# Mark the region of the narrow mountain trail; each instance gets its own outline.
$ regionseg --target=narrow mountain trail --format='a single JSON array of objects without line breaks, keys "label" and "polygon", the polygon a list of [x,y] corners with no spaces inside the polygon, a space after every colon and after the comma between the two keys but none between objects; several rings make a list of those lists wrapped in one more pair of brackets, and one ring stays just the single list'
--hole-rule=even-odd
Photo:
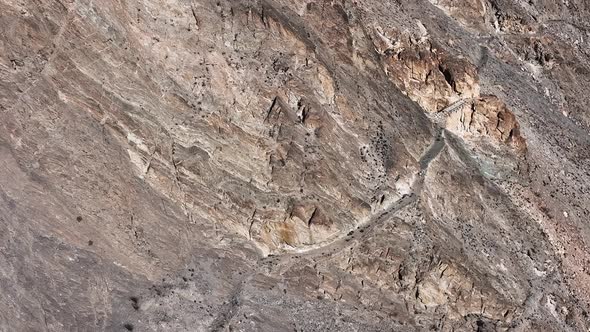
[{"label": "narrow mountain trail", "polygon": [[376,212],[364,222],[360,224],[354,229],[352,229],[336,238],[328,242],[321,243],[306,247],[297,249],[291,252],[282,253],[275,256],[272,255],[267,258],[272,259],[278,256],[282,259],[303,258],[315,259],[324,256],[329,256],[329,254],[343,250],[351,241],[359,241],[364,239],[377,224],[392,217],[395,213],[418,200],[423,187],[424,178],[429,165],[439,154],[445,146],[445,140],[444,129],[438,127],[433,141],[419,159],[420,170],[412,184],[410,193],[404,195],[399,199],[391,203],[383,209]]},{"label": "narrow mountain trail", "polygon": [[444,129],[437,126],[433,141],[418,160],[420,168],[411,186],[411,191],[374,214],[364,222],[360,224],[353,230],[347,232],[329,242],[322,243],[288,252],[281,253],[260,258],[251,273],[244,277],[233,292],[232,297],[210,327],[209,331],[222,331],[236,313],[238,308],[241,304],[244,288],[258,273],[273,274],[280,273],[281,267],[290,266],[302,259],[307,259],[315,261],[330,257],[330,254],[342,251],[353,241],[360,242],[370,236],[372,229],[405,207],[417,201],[423,188],[424,178],[429,165],[440,153],[445,145]]}]

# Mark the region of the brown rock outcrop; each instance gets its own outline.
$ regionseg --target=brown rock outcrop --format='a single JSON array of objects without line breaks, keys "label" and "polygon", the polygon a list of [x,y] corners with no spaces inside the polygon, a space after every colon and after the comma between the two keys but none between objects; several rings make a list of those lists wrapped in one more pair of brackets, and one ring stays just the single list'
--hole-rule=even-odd
[{"label": "brown rock outcrop", "polygon": [[526,140],[521,136],[520,127],[515,116],[497,96],[487,95],[476,99],[473,102],[467,103],[449,115],[446,120],[446,128],[453,132],[465,137],[487,136],[500,143],[505,143],[522,152],[526,149]]},{"label": "brown rock outcrop", "polygon": [[402,331],[587,331],[590,326],[590,210],[590,144],[587,99],[590,90],[588,20],[590,11],[584,1],[450,0],[383,1],[379,0],[158,0],[146,1],[0,0],[0,331]]},{"label": "brown rock outcrop", "polygon": [[381,60],[384,70],[396,85],[400,89],[425,110],[432,113],[438,112],[459,99],[477,97],[479,93],[479,83],[476,68],[468,61],[460,57],[451,57],[434,42],[425,36],[413,37],[407,33],[400,33],[394,30],[385,31],[376,27],[373,39],[376,50],[381,56]]}]

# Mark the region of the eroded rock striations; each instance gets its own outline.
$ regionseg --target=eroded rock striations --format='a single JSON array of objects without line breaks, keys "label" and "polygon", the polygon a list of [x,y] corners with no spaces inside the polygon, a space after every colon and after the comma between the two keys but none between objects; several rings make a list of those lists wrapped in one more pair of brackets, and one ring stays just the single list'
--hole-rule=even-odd
[{"label": "eroded rock striations", "polygon": [[321,1],[317,0],[151,1],[1,0],[0,13],[0,331],[587,331],[590,326],[590,225],[590,117],[586,105],[590,89],[589,74],[590,9],[584,1],[516,0]]}]

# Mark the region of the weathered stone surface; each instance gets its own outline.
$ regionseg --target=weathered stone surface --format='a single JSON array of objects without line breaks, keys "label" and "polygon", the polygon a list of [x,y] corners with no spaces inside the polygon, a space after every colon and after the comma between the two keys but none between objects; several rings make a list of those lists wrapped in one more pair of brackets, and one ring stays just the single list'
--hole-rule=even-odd
[{"label": "weathered stone surface", "polygon": [[477,99],[472,102],[466,103],[457,110],[448,116],[446,120],[446,128],[468,139],[472,136],[482,136],[491,138],[501,144],[506,144],[517,150],[522,151],[526,149],[526,142],[520,133],[520,127],[515,116],[507,107],[504,103],[495,96],[489,95]]},{"label": "weathered stone surface", "polygon": [[[396,85],[400,89],[427,112],[437,112],[462,98],[473,98],[479,96],[479,84],[476,69],[470,62],[460,57],[451,57],[441,48],[431,41],[424,35],[415,38],[407,33],[403,34],[394,30],[385,32],[381,28],[376,27],[373,38],[376,49],[381,55],[384,70]],[[419,26],[424,28],[420,22]]]},{"label": "weathered stone surface", "polygon": [[491,6],[493,10],[493,3],[488,3],[487,1],[477,0],[431,0],[432,3],[441,9],[447,14],[458,20],[463,24],[468,27],[480,29],[487,29],[487,12]]},{"label": "weathered stone surface", "polygon": [[184,0],[149,1],[0,0],[0,331],[586,331],[590,326],[590,250],[590,142],[587,97],[590,93],[588,39],[590,10],[584,1],[456,0],[381,1],[249,0],[238,1]]}]

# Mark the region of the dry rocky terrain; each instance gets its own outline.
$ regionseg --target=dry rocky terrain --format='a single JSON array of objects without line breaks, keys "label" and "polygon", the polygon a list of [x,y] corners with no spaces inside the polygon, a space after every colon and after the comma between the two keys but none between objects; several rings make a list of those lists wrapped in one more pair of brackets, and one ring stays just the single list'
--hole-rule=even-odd
[{"label": "dry rocky terrain", "polygon": [[267,0],[0,0],[0,331],[590,331],[590,2],[581,0]]}]

